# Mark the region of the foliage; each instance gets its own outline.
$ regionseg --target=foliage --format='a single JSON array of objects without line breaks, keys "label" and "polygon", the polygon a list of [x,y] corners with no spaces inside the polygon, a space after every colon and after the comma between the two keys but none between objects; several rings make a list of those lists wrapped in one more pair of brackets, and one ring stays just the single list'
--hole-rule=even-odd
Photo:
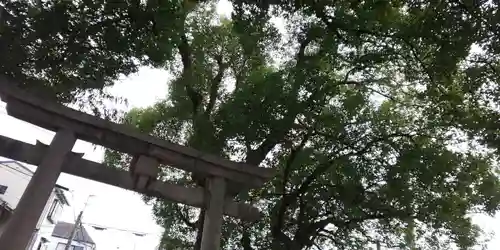
[{"label": "foliage", "polygon": [[82,97],[82,90],[101,90],[122,75],[127,75],[136,71],[139,65],[160,64],[171,57],[171,45],[177,42],[171,39],[181,27],[182,19],[175,17],[181,17],[182,3],[175,1],[129,1],[125,2],[115,1],[11,1],[1,0],[0,5],[0,54],[2,58],[0,65],[0,73],[11,77],[26,87],[52,98],[56,97],[63,102],[70,102]]},{"label": "foliage", "polygon": [[[377,1],[296,1],[267,6],[249,1],[235,1],[232,20],[220,19],[208,2],[186,10],[173,59],[164,62],[176,75],[164,100],[149,108],[130,112],[124,122],[159,137],[233,159],[276,169],[279,174],[263,188],[237,198],[251,202],[265,213],[264,219],[250,226],[227,217],[224,228],[224,248],[230,249],[361,249],[379,241],[385,247],[403,247],[411,245],[420,249],[446,249],[454,244],[462,249],[468,249],[478,244],[479,229],[471,221],[469,214],[479,212],[493,214],[499,209],[500,195],[497,166],[499,145],[499,60],[498,5],[489,1]],[[189,247],[196,243],[196,233],[201,223],[199,212],[191,208],[156,199],[151,201],[158,221],[165,227],[164,246]],[[163,179],[193,185],[190,176],[165,166]],[[108,152],[106,159],[110,164],[119,165],[124,156],[115,152]],[[276,27],[276,17],[284,23],[284,33]]]}]

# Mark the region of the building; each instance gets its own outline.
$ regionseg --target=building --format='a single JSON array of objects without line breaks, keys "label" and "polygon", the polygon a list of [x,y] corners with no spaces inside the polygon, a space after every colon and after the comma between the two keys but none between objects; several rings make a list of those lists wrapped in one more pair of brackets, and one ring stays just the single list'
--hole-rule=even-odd
[{"label": "building", "polygon": [[[26,166],[16,161],[0,161],[0,234],[2,234],[7,221],[15,209],[34,172]],[[59,185],[56,185],[33,232],[33,235],[27,249],[32,250],[51,250],[56,248],[48,248],[54,229],[65,206],[70,205],[65,194],[68,189]]]},{"label": "building", "polygon": [[[54,228],[48,249],[53,250],[51,249],[58,250],[64,250],[67,242],[72,232],[75,225],[71,223],[63,222],[58,222]],[[81,225],[76,229],[74,237],[72,241],[70,250],[94,250],[96,246],[94,242],[84,227]]]}]

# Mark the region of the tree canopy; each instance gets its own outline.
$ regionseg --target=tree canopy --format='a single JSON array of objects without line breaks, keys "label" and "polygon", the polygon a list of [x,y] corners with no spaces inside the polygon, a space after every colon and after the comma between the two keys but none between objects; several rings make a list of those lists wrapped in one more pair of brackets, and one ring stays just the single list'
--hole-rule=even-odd
[{"label": "tree canopy", "polygon": [[171,44],[175,44],[176,35],[181,27],[178,23],[182,23],[182,2],[170,1],[86,1],[18,1],[0,0],[0,54],[2,58],[0,65],[0,73],[15,79],[24,87],[37,90],[39,94],[44,94],[49,98],[56,98],[63,102],[71,102],[81,97],[83,92],[90,90],[100,90],[111,85],[121,76],[136,72],[140,65],[158,65],[171,57]]},{"label": "tree canopy", "polygon": [[[231,20],[220,18],[208,4],[199,4],[187,14],[176,58],[165,63],[176,75],[164,100],[149,108],[132,110],[123,120],[145,132],[222,156],[278,170],[278,176],[263,189],[238,197],[260,207],[265,215],[263,220],[251,226],[226,218],[224,244],[227,249],[361,249],[379,242],[382,246],[427,249],[448,249],[454,246],[467,249],[479,244],[480,229],[471,222],[470,214],[481,212],[492,215],[499,209],[500,199],[498,176],[499,60],[498,5],[490,2],[430,1],[324,1],[263,4],[250,1],[235,1]],[[200,228],[199,212],[184,206],[153,199],[156,216],[165,228],[163,246],[185,248],[196,245],[196,233]],[[166,167],[164,179],[188,183],[190,178]],[[122,156],[108,151],[107,162],[118,164]]]},{"label": "tree canopy", "polygon": [[[42,79],[60,94],[83,88],[103,88],[120,74],[132,73],[140,63],[166,68],[175,75],[163,100],[148,108],[131,110],[122,120],[146,133],[235,160],[277,169],[278,175],[262,189],[239,195],[237,199],[248,201],[261,209],[265,217],[257,223],[248,224],[229,218],[224,219],[224,249],[363,249],[378,243],[383,247],[415,249],[470,249],[481,244],[481,230],[472,223],[471,215],[477,213],[495,214],[500,204],[498,161],[500,142],[499,120],[500,76],[500,15],[498,1],[268,1],[234,0],[231,18],[224,18],[216,14],[213,1],[135,1],[114,5],[106,1],[56,2],[36,9],[36,14],[28,14],[33,5],[2,2],[9,17],[0,24],[0,54],[25,56],[0,63],[3,73],[22,79]],[[154,205],[155,217],[165,229],[161,244],[167,249],[198,248],[203,211],[154,198],[145,198]],[[197,178],[164,166],[161,178],[189,185],[196,185]],[[126,156],[108,150],[105,161],[122,168]],[[47,32],[33,24],[65,20]],[[63,2],[67,7],[58,16],[52,15]],[[85,59],[70,59],[70,55],[81,56],[86,51],[90,53]],[[100,86],[80,84],[89,79],[99,82]],[[86,30],[76,36],[75,30]],[[76,43],[78,36],[85,41]]]}]

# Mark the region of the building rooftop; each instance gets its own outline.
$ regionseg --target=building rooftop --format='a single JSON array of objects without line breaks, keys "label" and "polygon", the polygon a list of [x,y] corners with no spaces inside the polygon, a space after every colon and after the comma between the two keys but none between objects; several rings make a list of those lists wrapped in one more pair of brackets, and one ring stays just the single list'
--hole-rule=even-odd
[{"label": "building rooftop", "polygon": [[[55,227],[52,233],[52,236],[60,238],[67,239],[69,238],[73,229],[75,225],[71,223],[65,222],[58,222]],[[83,226],[81,226],[77,228],[75,236],[73,240],[77,242],[85,243],[89,243],[90,244],[95,245],[95,243],[89,235],[88,233]]]}]

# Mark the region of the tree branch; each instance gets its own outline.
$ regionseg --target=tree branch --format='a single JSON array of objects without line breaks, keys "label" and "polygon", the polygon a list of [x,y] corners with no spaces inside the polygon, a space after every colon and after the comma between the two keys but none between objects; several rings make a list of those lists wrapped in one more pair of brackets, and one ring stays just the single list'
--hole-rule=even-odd
[{"label": "tree branch", "polygon": [[306,35],[308,36],[300,43],[298,52],[296,57],[298,65],[301,61],[302,63],[305,57],[305,50],[306,48],[310,43],[313,40],[310,35]]},{"label": "tree branch", "polygon": [[[259,165],[260,163],[265,157],[274,146],[282,141],[291,128],[295,125],[294,121],[297,116],[300,112],[300,108],[290,108],[282,120],[287,125],[273,130],[260,146],[255,150],[250,151],[247,155],[246,162],[255,165]],[[306,101],[300,104],[303,107],[310,107],[315,99],[317,92],[312,94]]]},{"label": "tree branch", "polygon": [[338,220],[333,217],[329,217],[311,224],[308,230],[309,232],[314,231],[320,231],[332,233],[324,228],[328,225],[332,224],[339,228],[344,228],[348,227],[353,224],[360,223],[368,220],[389,219],[404,219],[411,218],[411,215],[409,215],[402,213],[387,214],[379,213],[370,214],[364,213],[367,215],[359,218],[353,218],[346,220]]},{"label": "tree branch", "polygon": [[314,126],[310,126],[309,131],[307,133],[302,139],[299,145],[291,150],[290,156],[288,158],[285,165],[284,169],[283,180],[282,193],[283,195],[288,192],[286,192],[286,185],[288,181],[291,170],[291,167],[297,156],[299,152],[303,149],[305,145],[312,135],[314,130]]},{"label": "tree branch", "polygon": [[317,244],[318,243],[313,243],[313,244],[317,249],[322,250],[324,249]]},{"label": "tree branch", "polygon": [[191,50],[187,37],[185,33],[183,33],[180,38],[181,40],[180,44],[178,45],[178,49],[180,54],[183,67],[183,72],[187,72],[187,71],[191,70],[192,64],[191,54]]},{"label": "tree branch", "polygon": [[283,186],[282,185],[281,203],[278,209],[278,214],[274,218],[272,226],[273,233],[278,234],[278,230],[280,233],[283,226],[285,213],[288,206],[293,200],[287,197],[290,197],[286,193],[286,185],[288,181],[291,170],[291,167],[297,156],[300,151],[302,150],[312,134],[315,126],[311,126],[306,135],[302,139],[300,143],[297,147],[293,148],[286,162],[284,169]]},{"label": "tree branch", "polygon": [[[338,157],[327,161],[321,164],[305,179],[297,190],[292,193],[295,198],[301,194],[306,192],[312,182],[318,177],[330,168],[335,161],[338,160]],[[412,139],[413,135],[402,133],[393,133],[388,135],[387,135],[376,138],[367,143],[366,143],[364,147],[358,150],[341,156],[342,157],[348,157],[354,155],[361,155],[365,153],[370,149],[376,144],[388,139],[396,137],[408,137]]]},{"label": "tree branch", "polygon": [[216,57],[216,61],[218,66],[218,71],[215,77],[212,79],[210,88],[209,97],[209,101],[207,105],[207,107],[205,111],[205,115],[210,115],[215,105],[217,97],[217,92],[222,81],[222,80],[226,66],[223,62],[223,58],[220,55]]},{"label": "tree branch", "polygon": [[247,155],[246,159],[246,163],[254,165],[258,165],[263,161],[266,156],[274,147],[281,139],[278,139],[283,137],[285,133],[276,133],[268,136],[264,141],[257,149],[253,150],[250,151]]},{"label": "tree branch", "polygon": [[193,72],[192,65],[191,50],[188,39],[185,33],[182,33],[180,39],[181,43],[177,46],[180,54],[183,67],[183,71],[182,74],[184,78],[184,86],[188,97],[191,101],[193,106],[193,115],[196,115],[199,107],[202,102],[203,98],[201,94],[194,89],[192,82],[192,76]]},{"label": "tree branch", "polygon": [[204,221],[205,213],[205,209],[201,209],[199,214],[198,219],[195,225],[196,225],[197,229],[197,233],[194,248],[192,249],[196,250],[200,250],[201,248],[201,242],[203,233]]},{"label": "tree branch", "polygon": [[[293,125],[295,118],[299,113],[300,109],[294,109],[290,108],[284,116],[283,120],[287,122],[284,123],[289,125],[278,129],[274,129],[264,141],[256,150],[250,151],[247,155],[246,162],[250,164],[257,165],[262,161],[269,152],[269,151],[273,149],[275,145],[282,141],[286,134]],[[308,45],[314,40],[315,36],[314,32],[310,29],[309,29],[305,38],[299,45],[299,49],[296,56],[297,64],[303,64],[308,57],[305,54],[305,50]],[[303,77],[298,77],[303,75],[303,71],[297,71],[295,77],[293,85],[294,90],[291,90],[298,96],[299,87],[303,82]],[[300,104],[305,107],[309,107],[312,101],[314,101],[317,93],[313,93],[306,101]],[[289,101],[296,101],[297,98],[295,98]]]},{"label": "tree branch", "polygon": [[366,34],[375,36],[380,37],[396,39],[400,40],[410,48],[411,54],[416,61],[417,61],[424,71],[429,78],[430,82],[434,82],[434,77],[430,72],[427,66],[419,56],[416,47],[408,40],[404,37],[396,35],[385,34],[370,30],[360,29],[355,29],[348,27],[344,24],[340,22],[334,20],[334,18],[329,18],[324,11],[322,7],[317,5],[318,4],[313,4],[315,13],[322,21],[327,27],[330,31],[334,32],[339,36],[338,30],[351,31],[361,34]]},{"label": "tree branch", "polygon": [[[293,243],[291,239],[285,234],[280,230],[275,236],[275,238],[285,245],[285,249],[292,249]],[[273,249],[277,249],[279,248],[273,247]],[[276,243],[277,242],[273,243],[276,244]]]},{"label": "tree branch", "polygon": [[248,231],[244,231],[242,235],[241,242],[243,249],[244,250],[253,250],[251,243],[250,236]]},{"label": "tree branch", "polygon": [[184,214],[181,209],[179,205],[177,203],[175,206],[175,209],[180,216],[181,219],[185,224],[193,229],[196,229],[196,224],[190,221],[187,215]]},{"label": "tree branch", "polygon": [[[340,247],[344,245],[338,239],[334,237],[333,233],[325,230],[320,230],[322,231],[318,232],[319,236],[322,237],[326,238],[330,240],[335,244],[336,244],[336,247]],[[326,233],[323,233],[324,232]]]},{"label": "tree branch", "polygon": [[314,244],[314,243],[310,236],[312,234],[309,230],[309,224],[311,224],[307,221],[306,214],[307,205],[305,202],[302,195],[298,197],[299,201],[299,213],[297,217],[297,222],[296,222],[298,226],[293,239],[295,247],[297,245],[299,249],[303,249],[306,246],[310,246]]}]

